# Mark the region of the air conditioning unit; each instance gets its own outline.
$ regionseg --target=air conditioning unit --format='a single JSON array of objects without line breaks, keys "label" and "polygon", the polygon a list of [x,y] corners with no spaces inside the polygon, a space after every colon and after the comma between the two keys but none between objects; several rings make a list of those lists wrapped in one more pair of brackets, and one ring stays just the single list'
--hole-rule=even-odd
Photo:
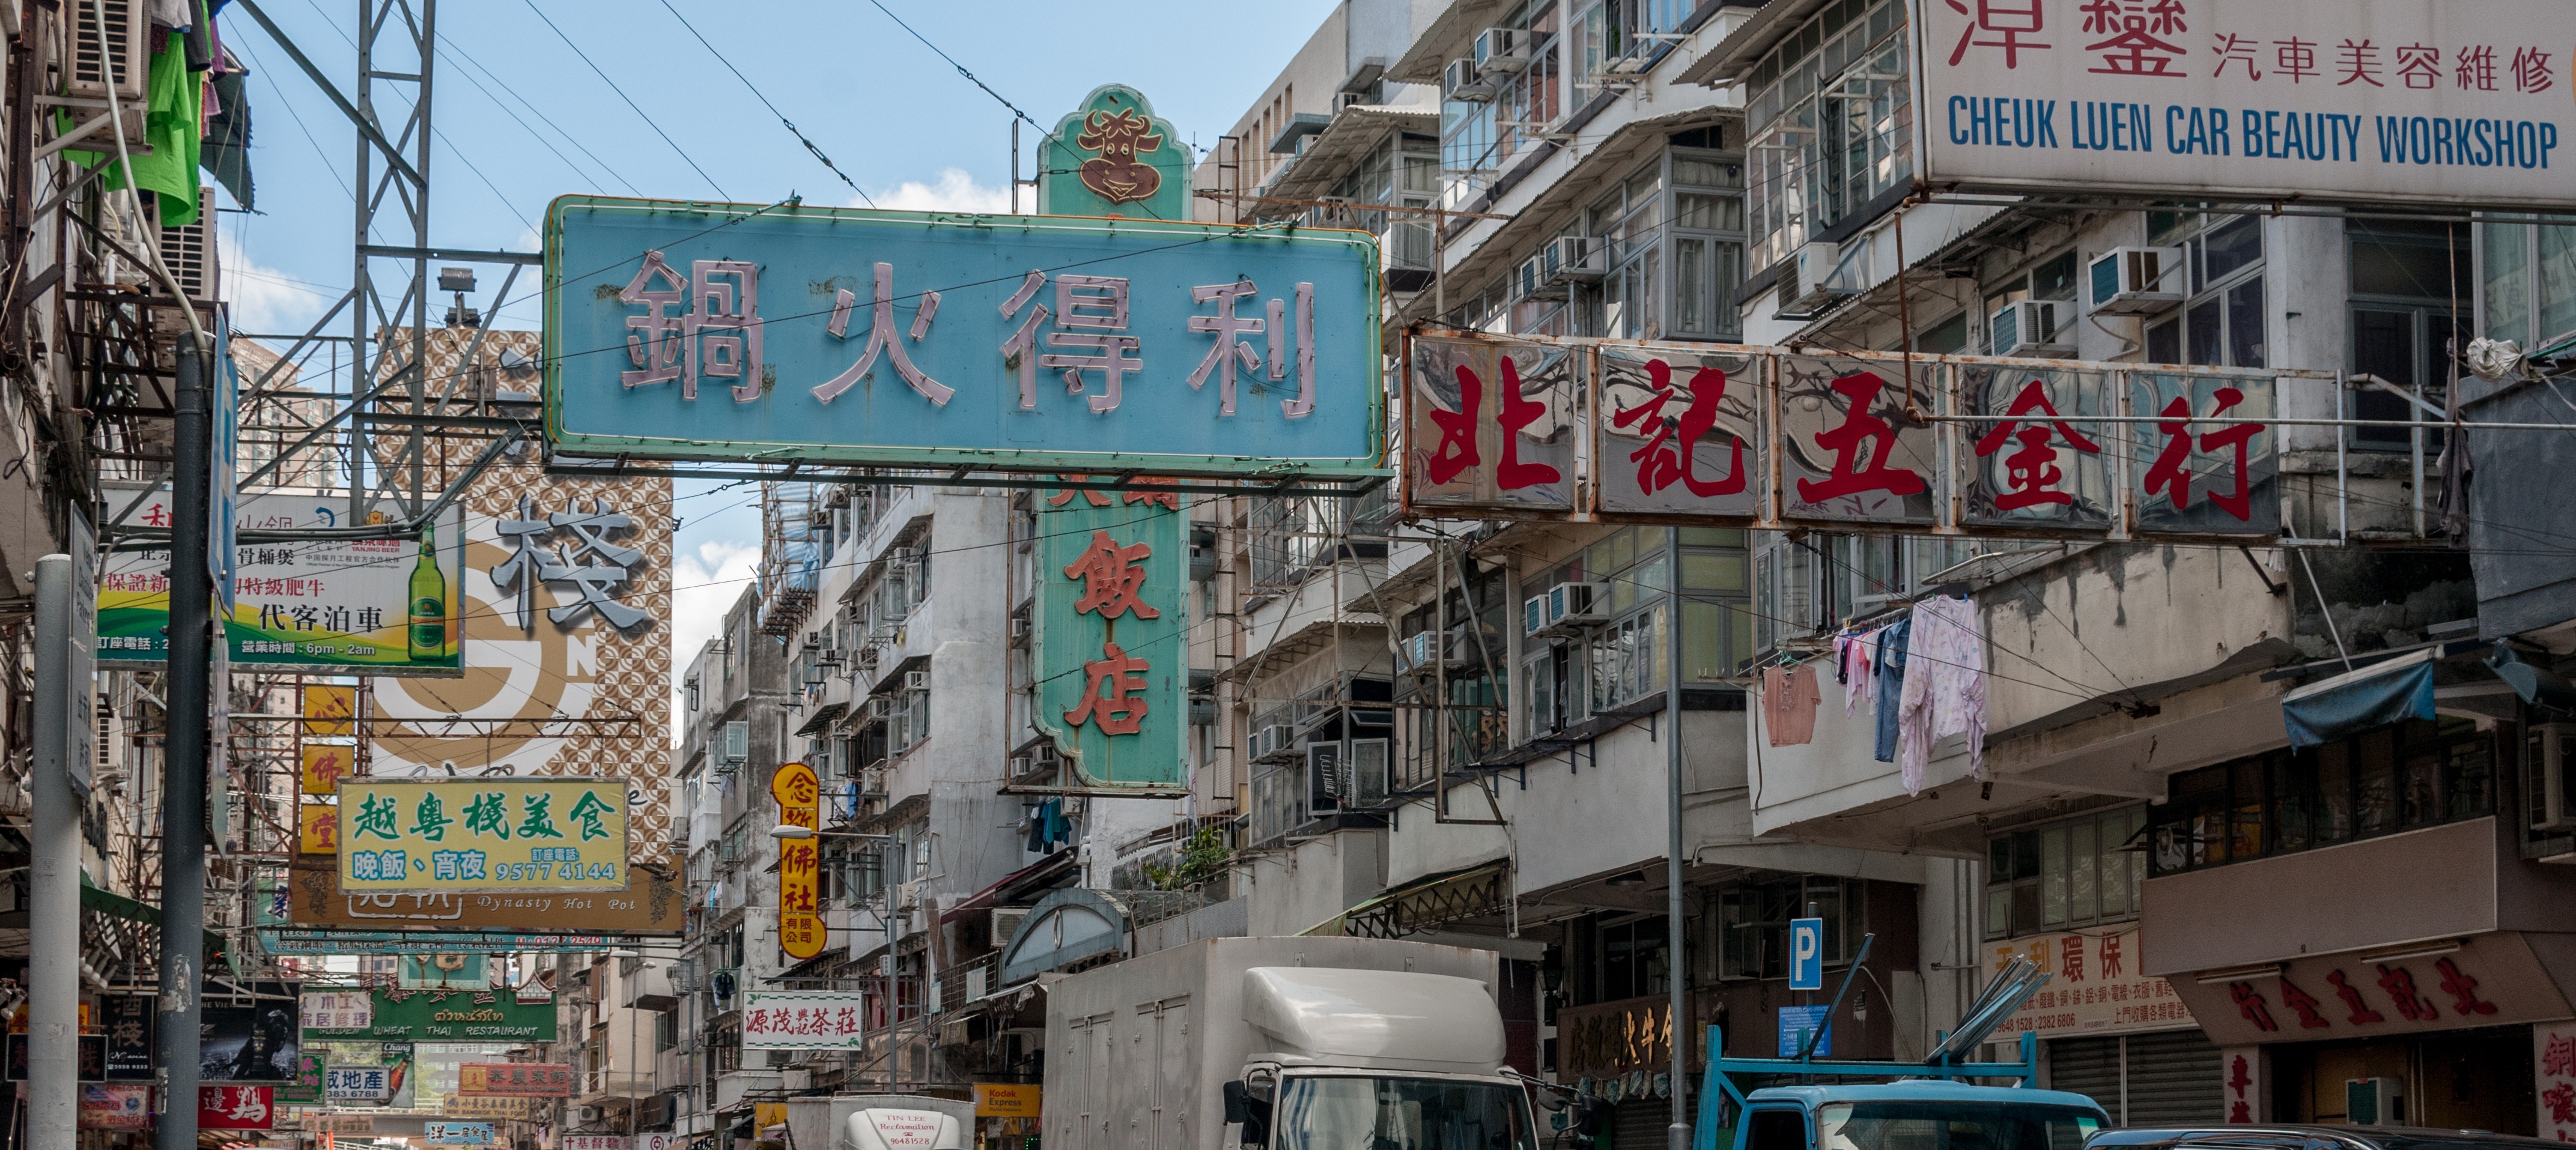
[{"label": "air conditioning unit", "polygon": [[867,701],[867,717],[876,720],[892,719],[896,711],[896,700],[891,696],[880,695],[870,697]]},{"label": "air conditioning unit", "polygon": [[904,684],[906,690],[919,691],[931,689],[931,673],[927,670],[912,670],[905,673]]},{"label": "air conditioning unit", "polygon": [[2040,358],[2060,358],[2074,355],[2074,347],[2059,341],[2063,321],[2070,318],[2064,314],[2065,301],[2024,300],[2010,303],[1996,310],[1989,318],[1988,329],[1990,354],[2001,357]]},{"label": "air conditioning unit", "polygon": [[1551,634],[1574,630],[1604,622],[1611,594],[1608,582],[1563,582],[1549,589],[1543,596],[1543,625],[1534,634]]},{"label": "air conditioning unit", "polygon": [[1014,614],[1009,621],[1009,636],[1015,646],[1025,645],[1030,637],[1032,629],[1032,621],[1026,614]]},{"label": "air conditioning unit", "polygon": [[[151,37],[151,14],[145,0],[97,0],[75,4],[65,52],[69,61],[62,95],[77,100],[102,101],[101,112],[112,81],[121,107],[138,108],[145,102],[150,61],[156,47]],[[102,59],[99,13],[102,8],[105,16],[107,55]],[[96,114],[74,117],[83,121]]]},{"label": "air conditioning unit", "polygon": [[571,1108],[574,1114],[574,1120],[578,1123],[586,1123],[600,1121],[604,1114],[604,1108],[593,1106],[577,1106]]},{"label": "air conditioning unit", "polygon": [[199,188],[198,212],[195,221],[183,226],[162,225],[158,227],[161,258],[189,301],[196,303],[215,303],[218,287],[218,265],[213,230],[217,212],[212,186]]},{"label": "air conditioning unit", "polygon": [[872,646],[859,649],[857,663],[860,671],[873,672],[880,663],[880,652],[877,647]]},{"label": "air conditioning unit", "polygon": [[995,907],[990,910],[991,920],[988,935],[993,946],[998,949],[1016,935],[1030,908],[1022,907]]},{"label": "air conditioning unit", "polygon": [[2576,724],[2548,723],[2527,726],[2525,737],[2525,764],[2527,784],[2524,791],[2528,826],[2535,831],[2557,831],[2576,829]]},{"label": "air conditioning unit", "polygon": [[1481,73],[1516,73],[1527,69],[1533,62],[1533,43],[1531,33],[1525,29],[1496,27],[1488,29],[1478,35],[1474,41],[1472,57],[1474,65]]},{"label": "air conditioning unit", "polygon": [[2179,306],[2184,299],[2185,251],[2179,247],[2117,247],[2095,258],[2088,267],[2087,282],[2090,311],[2111,315],[2143,315],[2160,313]]},{"label": "air conditioning unit", "polygon": [[817,665],[827,667],[838,667],[846,664],[845,652],[839,647],[822,647],[816,657]]},{"label": "air conditioning unit", "polygon": [[1497,91],[1493,80],[1481,75],[1473,59],[1460,59],[1449,62],[1444,69],[1442,87],[1445,98],[1458,101],[1475,102],[1490,102]]},{"label": "air conditioning unit", "polygon": [[1514,273],[1512,281],[1514,298],[1544,300],[1559,300],[1567,298],[1568,290],[1564,282],[1555,279],[1548,274],[1545,253],[1533,255],[1520,263]]},{"label": "air conditioning unit", "polygon": [[1473,637],[1455,629],[1447,632],[1424,631],[1403,639],[1399,645],[1401,664],[1399,670],[1408,673],[1424,673],[1440,667],[1456,668],[1471,663],[1474,652],[1467,646]]},{"label": "air conditioning unit", "polygon": [[1843,283],[1840,246],[1829,241],[1804,244],[1792,253],[1780,277],[1776,311],[1779,316],[1793,318],[1810,316],[1839,299],[1856,294]]},{"label": "air conditioning unit", "polygon": [[1297,734],[1295,727],[1289,724],[1270,724],[1257,729],[1254,738],[1255,756],[1257,760],[1269,761],[1296,758],[1300,754],[1296,745]]},{"label": "air conditioning unit", "polygon": [[2402,1079],[2390,1077],[2346,1079],[2346,1122],[2358,1126],[2387,1126],[2404,1124],[2405,1116]]},{"label": "air conditioning unit", "polygon": [[894,890],[894,910],[909,910],[920,906],[920,881],[899,883]]},{"label": "air conditioning unit", "polygon": [[1549,278],[1561,283],[1598,281],[1606,275],[1607,245],[1605,238],[1590,236],[1562,236],[1551,241],[1544,254]]},{"label": "air conditioning unit", "polygon": [[1026,777],[1031,773],[1033,766],[1033,756],[1026,753],[1010,755],[1008,761],[1009,776],[1014,779]]}]

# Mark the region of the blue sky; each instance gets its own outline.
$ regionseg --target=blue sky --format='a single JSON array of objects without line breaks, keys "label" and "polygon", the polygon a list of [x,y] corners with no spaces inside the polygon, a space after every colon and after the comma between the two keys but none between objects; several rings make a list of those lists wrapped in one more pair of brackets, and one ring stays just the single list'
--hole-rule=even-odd
[{"label": "blue sky", "polygon": [[[812,202],[858,205],[860,196],[812,156],[679,19],[684,17],[880,206],[998,211],[1008,206],[1010,112],[868,1],[737,3],[637,0],[504,0],[446,0],[438,9],[431,235],[436,246],[535,251],[547,203],[562,193],[592,193],[769,202],[797,193]],[[1039,122],[1050,125],[1098,85],[1117,81],[1140,89],[1183,138],[1206,148],[1235,121],[1334,8],[1333,0],[1272,0],[1261,5],[1150,0],[1093,5],[884,1],[889,10]],[[279,46],[237,5],[220,17],[225,44],[249,67],[258,214],[222,215],[223,274],[242,331],[302,332],[352,281],[352,178],[355,132]],[[684,487],[676,566],[675,656],[684,663],[743,585],[757,552],[758,530],[748,488],[714,491]],[[353,92],[355,5],[342,0],[260,0],[264,10],[343,93]],[[504,306],[496,327],[536,328],[532,307]],[[481,269],[483,302],[499,287],[501,268]],[[512,295],[524,297],[535,282],[525,273]]]}]

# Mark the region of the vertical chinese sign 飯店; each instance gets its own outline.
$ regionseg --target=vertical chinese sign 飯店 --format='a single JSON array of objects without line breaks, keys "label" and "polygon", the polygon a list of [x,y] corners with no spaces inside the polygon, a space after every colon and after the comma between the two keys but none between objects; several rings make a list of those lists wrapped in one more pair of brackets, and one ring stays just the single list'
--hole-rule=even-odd
[{"label": "vertical chinese sign \u98ef\u5e97", "polygon": [[1171,789],[1181,785],[1187,722],[1187,520],[1179,494],[1150,485],[1123,491],[1062,490],[1042,500],[1038,515],[1037,726],[1053,735],[1078,786]]}]

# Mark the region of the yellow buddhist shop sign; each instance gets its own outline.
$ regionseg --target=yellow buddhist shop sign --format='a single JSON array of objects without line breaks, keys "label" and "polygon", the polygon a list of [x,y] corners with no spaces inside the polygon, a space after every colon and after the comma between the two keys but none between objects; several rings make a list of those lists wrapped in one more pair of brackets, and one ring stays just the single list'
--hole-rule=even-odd
[{"label": "yellow buddhist shop sign", "polygon": [[539,891],[624,890],[628,884],[628,791],[620,780],[485,777],[447,780],[346,779],[339,788],[337,857],[340,888],[350,893],[381,891]]},{"label": "yellow buddhist shop sign", "polygon": [[[826,929],[819,915],[819,839],[812,837],[782,839],[779,845],[780,902],[779,935],[782,950],[791,958],[799,961],[817,956],[826,944]],[[776,769],[770,787],[779,807],[780,824],[815,830],[819,824],[819,783],[815,772],[804,763],[787,763]]]}]

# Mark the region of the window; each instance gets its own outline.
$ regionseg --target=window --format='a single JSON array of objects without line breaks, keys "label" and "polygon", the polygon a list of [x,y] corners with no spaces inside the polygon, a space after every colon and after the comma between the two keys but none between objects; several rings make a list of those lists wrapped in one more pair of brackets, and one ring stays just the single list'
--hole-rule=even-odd
[{"label": "window", "polygon": [[[1506,598],[1506,575],[1500,567],[1483,568],[1472,560],[1453,560],[1445,597],[1407,612],[1396,621],[1399,640],[1444,626],[1452,636],[1449,669],[1438,675],[1409,673],[1395,683],[1397,722],[1403,727],[1403,759],[1398,770],[1399,787],[1427,785],[1442,768],[1475,762],[1507,744],[1509,628],[1518,620]],[[1445,685],[1447,710],[1432,705]]]},{"label": "window", "polygon": [[1808,916],[1809,909],[1824,920],[1823,956],[1827,966],[1846,964],[1852,955],[1846,948],[1867,931],[1863,902],[1865,883],[1826,876],[1806,876],[1763,882],[1747,882],[1723,888],[1716,893],[1720,978],[1784,978],[1787,974],[1786,940],[1790,919]]},{"label": "window", "polygon": [[1752,612],[1747,533],[1741,529],[1681,528],[1679,532],[1684,681],[1717,681],[1736,674],[1753,657],[1756,627]]},{"label": "window", "polygon": [[1597,322],[1590,328],[1606,338],[1660,339],[1663,327],[1658,311],[1662,266],[1663,175],[1659,163],[1640,172],[1596,202],[1587,214],[1587,231],[1606,242],[1609,271],[1597,288]]},{"label": "window", "polygon": [[1803,1111],[1795,1108],[1770,1107],[1754,1109],[1748,1117],[1749,1126],[1746,1139],[1746,1150],[1807,1150],[1807,1132]]},{"label": "window", "polygon": [[2197,212],[2149,211],[2148,224],[2152,242],[2186,247],[2191,294],[2179,316],[2148,327],[2145,351],[2150,362],[2257,368],[2266,366],[2262,220],[2257,217],[2206,216]]},{"label": "window", "polygon": [[1912,123],[1902,4],[1897,0],[1839,0],[1778,41],[1746,78],[1751,266],[1768,268],[1836,224],[1844,223],[1912,179]]},{"label": "window", "polygon": [[[2474,280],[2467,228],[2454,224],[2354,220],[2348,224],[2352,310],[2351,371],[2371,375],[2439,404],[2443,401],[2448,385],[2450,348],[2473,335],[2457,321]],[[2417,410],[2405,398],[2377,388],[2354,388],[2346,410],[2356,419],[2409,420]],[[2408,449],[2423,435],[2427,451],[2439,451],[2439,434],[2408,428],[2364,427],[2346,429],[2352,446]]]},{"label": "window", "polygon": [[1769,605],[1754,621],[1757,651],[1774,650],[1787,641],[1830,631],[1849,620],[1872,615],[1911,598],[1940,579],[1952,577],[1977,551],[1969,540],[1929,536],[1844,536],[1812,534],[1798,540],[1778,532],[1755,534],[1756,601]]},{"label": "window", "polygon": [[2306,850],[2443,822],[2482,817],[2494,812],[2496,786],[2490,738],[2467,719],[2446,718],[2431,722],[2409,721],[2303,751],[2279,751],[2175,775],[2169,782],[2171,801],[2155,809],[2148,838],[2151,873],[2160,875]]},{"label": "window", "polygon": [[1741,158],[1675,150],[1669,156],[1673,196],[1673,295],[1670,331],[1676,338],[1733,340],[1740,337],[1741,325],[1734,299],[1744,275],[1743,235],[1744,231],[1743,170]]},{"label": "window", "polygon": [[2536,351],[2576,336],[2576,226],[2489,221],[2478,225],[2482,314],[2480,327],[2491,338],[2516,340],[2527,350]]},{"label": "window", "polygon": [[2139,916],[2138,885],[2145,875],[2139,831],[2146,823],[2145,807],[2131,807],[1990,837],[1984,936],[1990,940],[2020,937],[2047,931],[2129,920]]},{"label": "window", "polygon": [[1618,921],[1596,919],[1583,940],[1589,946],[1586,965],[1592,973],[1576,990],[1580,1005],[1617,1001],[1668,993],[1670,974],[1668,917],[1660,915],[1630,916]]}]

